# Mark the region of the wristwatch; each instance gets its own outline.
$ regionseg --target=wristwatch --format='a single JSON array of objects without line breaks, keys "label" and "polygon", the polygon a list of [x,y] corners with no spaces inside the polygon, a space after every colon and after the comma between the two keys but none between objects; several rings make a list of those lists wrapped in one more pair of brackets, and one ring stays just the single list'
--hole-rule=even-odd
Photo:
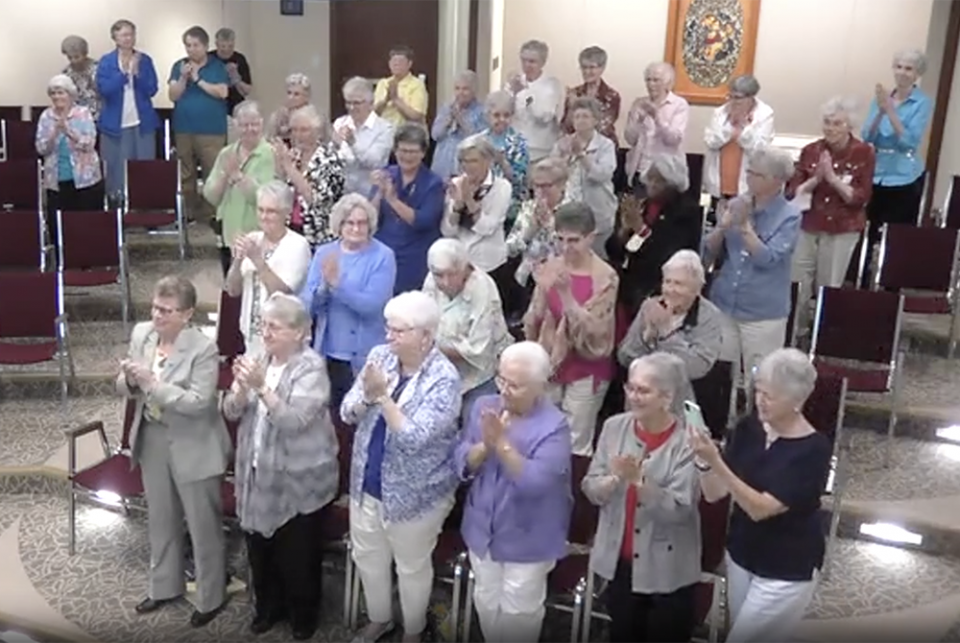
[{"label": "wristwatch", "polygon": [[706,473],[712,470],[712,467],[708,464],[699,460],[695,460],[694,462],[696,469],[702,473]]}]

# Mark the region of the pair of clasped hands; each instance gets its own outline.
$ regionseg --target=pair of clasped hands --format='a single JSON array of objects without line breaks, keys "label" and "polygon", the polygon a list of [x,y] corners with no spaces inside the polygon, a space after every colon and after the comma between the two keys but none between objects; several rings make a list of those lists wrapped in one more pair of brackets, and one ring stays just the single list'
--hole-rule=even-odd
[{"label": "pair of clasped hands", "polygon": [[717,224],[721,230],[734,229],[739,229],[744,232],[753,230],[753,224],[752,215],[755,208],[752,199],[744,197],[737,197],[732,199],[721,201],[718,206]]},{"label": "pair of clasped hands", "polygon": [[127,358],[120,361],[120,368],[124,375],[128,384],[134,385],[142,391],[149,392],[153,388],[156,383],[156,376],[152,369],[147,366],[132,359]]},{"label": "pair of clasped hands", "polygon": [[233,387],[238,394],[246,394],[252,391],[259,391],[264,387],[265,381],[265,371],[263,363],[255,359],[245,356],[239,356],[234,362],[232,368],[232,372],[234,379]]}]

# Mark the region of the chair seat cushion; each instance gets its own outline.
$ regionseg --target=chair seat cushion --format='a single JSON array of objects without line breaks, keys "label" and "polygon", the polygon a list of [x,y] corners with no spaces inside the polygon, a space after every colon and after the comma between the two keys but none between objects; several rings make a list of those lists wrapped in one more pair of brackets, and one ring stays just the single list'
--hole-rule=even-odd
[{"label": "chair seat cushion", "polygon": [[97,269],[75,270],[65,270],[63,274],[65,286],[82,287],[89,287],[116,284],[119,278],[119,270],[115,268],[101,268]]},{"label": "chair seat cushion", "polygon": [[339,542],[346,536],[349,531],[349,503],[343,504],[335,502],[327,506],[324,510],[320,528],[321,534],[321,541],[326,543]]},{"label": "chair seat cushion", "polygon": [[41,363],[53,360],[58,351],[57,341],[42,342],[25,344],[0,342],[0,364],[20,365]]},{"label": "chair seat cushion", "polygon": [[226,391],[231,388],[233,381],[232,363],[227,362],[225,363],[221,363],[219,370],[218,381],[218,390],[222,391]]},{"label": "chair seat cushion", "polygon": [[695,623],[699,625],[704,623],[708,615],[713,604],[714,583],[698,582],[694,590],[695,612]]},{"label": "chair seat cushion", "polygon": [[445,530],[440,533],[433,555],[434,564],[438,566],[444,566],[452,564],[458,555],[467,550],[461,535],[459,529],[456,530]]},{"label": "chair seat cushion", "polygon": [[951,308],[948,298],[944,295],[937,295],[935,296],[906,296],[904,300],[904,312],[916,314],[951,314]]},{"label": "chair seat cushion", "polygon": [[842,378],[848,378],[848,391],[855,392],[884,393],[889,391],[890,368],[886,366],[880,366],[872,368],[857,368],[834,363],[830,363],[815,359],[814,364],[818,373],[825,375],[831,375]]},{"label": "chair seat cushion", "polygon": [[237,506],[235,494],[235,485],[232,479],[224,479],[221,483],[221,492],[222,512],[225,517],[230,518],[237,518]]},{"label": "chair seat cushion", "polygon": [[73,477],[73,483],[77,486],[90,491],[110,491],[125,499],[143,496],[144,490],[139,467],[131,469],[131,458],[125,454],[118,453],[85,470],[76,473]]},{"label": "chair seat cushion", "polygon": [[165,226],[175,224],[177,219],[176,213],[168,211],[132,211],[124,214],[123,219],[123,224],[125,228],[136,227],[152,228]]},{"label": "chair seat cushion", "polygon": [[548,586],[550,595],[573,595],[581,579],[585,577],[588,572],[589,564],[589,554],[571,554],[558,561],[548,577]]}]

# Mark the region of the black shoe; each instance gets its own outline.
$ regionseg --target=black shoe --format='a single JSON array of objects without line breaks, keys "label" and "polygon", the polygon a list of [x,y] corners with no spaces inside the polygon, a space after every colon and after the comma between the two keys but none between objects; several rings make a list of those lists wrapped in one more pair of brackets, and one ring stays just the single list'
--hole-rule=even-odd
[{"label": "black shoe", "polygon": [[205,626],[213,620],[225,607],[227,603],[225,600],[220,606],[207,612],[194,611],[190,619],[191,626],[197,628]]},{"label": "black shoe", "polygon": [[273,614],[267,614],[265,615],[256,615],[251,624],[250,629],[253,634],[258,635],[265,633],[271,629],[283,619]]},{"label": "black shoe", "polygon": [[153,612],[161,607],[178,599],[179,597],[164,599],[154,599],[148,597],[136,605],[135,608],[136,613],[141,614],[145,614]]},{"label": "black shoe", "polygon": [[297,641],[304,641],[312,638],[316,630],[316,626],[306,626],[301,625],[292,627],[292,638]]}]

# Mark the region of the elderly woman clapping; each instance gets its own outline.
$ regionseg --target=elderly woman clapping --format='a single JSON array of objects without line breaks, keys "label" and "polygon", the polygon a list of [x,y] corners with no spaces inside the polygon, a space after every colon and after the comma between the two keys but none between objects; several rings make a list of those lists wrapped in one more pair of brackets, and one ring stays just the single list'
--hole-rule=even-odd
[{"label": "elderly woman clapping", "polygon": [[371,180],[372,171],[386,167],[394,142],[394,128],[391,123],[377,114],[373,108],[374,91],[370,81],[361,77],[354,77],[344,83],[342,91],[347,113],[336,119],[333,125],[334,135],[340,142],[340,153],[346,164],[346,193],[354,192],[371,199],[373,187]]},{"label": "elderly woman clapping", "polygon": [[475,72],[468,70],[457,75],[454,84],[454,98],[451,102],[440,107],[431,130],[431,136],[437,144],[434,153],[431,168],[437,175],[446,180],[459,174],[458,161],[458,146],[467,137],[483,131],[487,127],[483,105],[477,98],[477,76]]},{"label": "elderly woman clapping", "polygon": [[820,514],[821,500],[830,468],[832,449],[827,437],[812,426],[800,410],[815,387],[817,374],[807,355],[794,349],[780,349],[767,356],[759,366],[756,384],[756,413],[745,417],[736,427],[722,455],[715,444],[700,433],[691,433],[691,442],[697,455],[704,499],[713,502],[729,494],[734,504],[728,535],[726,564],[731,628],[725,640],[737,643],[791,640],[813,596],[825,553],[825,541]]},{"label": "elderly woman clapping", "polygon": [[485,101],[486,119],[491,126],[482,133],[490,140],[496,151],[496,161],[491,168],[495,176],[502,177],[510,182],[512,189],[511,207],[507,215],[508,227],[515,219],[520,203],[529,197],[529,187],[527,183],[527,175],[529,160],[526,139],[512,127],[511,123],[514,113],[514,102],[512,94],[502,90],[489,93]]},{"label": "elderly woman clapping", "polygon": [[219,225],[222,245],[220,249],[221,264],[226,274],[232,261],[231,250],[239,236],[255,231],[259,226],[256,196],[258,187],[274,179],[276,170],[274,150],[263,136],[263,120],[256,102],[246,101],[237,106],[234,114],[240,131],[240,137],[238,141],[227,146],[219,152],[212,173],[203,184],[203,197],[216,208],[216,219]]},{"label": "elderly woman clapping", "polygon": [[610,642],[656,641],[683,643],[690,641],[695,623],[695,588],[701,573],[701,539],[698,507],[700,488],[687,431],[700,432],[700,428],[687,428],[683,419],[683,395],[688,379],[680,358],[659,351],[633,361],[625,388],[629,411],[612,417],[604,423],[596,452],[581,487],[586,496],[601,508],[598,527],[589,562],[592,572],[609,581],[606,598],[611,619]]},{"label": "elderly woman clapping", "polygon": [[392,629],[392,567],[395,562],[406,641],[418,641],[424,629],[433,580],[432,553],[444,521],[453,507],[457,478],[451,458],[457,439],[462,384],[456,369],[435,343],[441,314],[432,297],[416,290],[395,296],[384,309],[388,343],[372,349],[366,365],[341,405],[342,419],[349,424],[358,424],[353,444],[350,493],[350,527],[353,557],[361,580],[370,622],[361,632],[359,640],[376,641]]},{"label": "elderly woman clapping", "polygon": [[636,99],[630,108],[623,136],[632,147],[627,157],[625,169],[628,181],[634,184],[635,191],[642,194],[644,186],[642,180],[656,154],[683,155],[682,149],[690,113],[690,107],[687,101],[672,91],[675,81],[675,69],[671,64],[662,61],[649,64],[643,73],[648,96]]},{"label": "elderly woman clapping", "polygon": [[97,60],[89,56],[89,46],[87,40],[78,35],[70,35],[63,40],[61,46],[61,53],[66,57],[68,64],[61,72],[72,80],[77,88],[76,104],[89,109],[95,122],[99,116],[100,100],[97,84]]},{"label": "elderly woman clapping", "polygon": [[332,140],[329,127],[314,106],[307,105],[294,111],[289,117],[291,148],[281,141],[273,143],[278,164],[279,173],[297,192],[290,220],[290,227],[303,235],[313,247],[334,239],[336,235],[330,225],[330,213],[335,203],[343,196],[345,184],[345,166],[337,146]]},{"label": "elderly woman clapping", "polygon": [[237,237],[232,254],[232,262],[226,278],[226,290],[232,297],[241,297],[240,329],[244,337],[248,353],[258,354],[262,306],[273,293],[299,293],[305,281],[312,256],[309,245],[304,238],[286,227],[286,221],[292,206],[293,192],[281,181],[273,180],[257,189],[257,210],[260,230]]},{"label": "elderly woman clapping", "polygon": [[467,419],[471,407],[478,397],[496,392],[494,380],[498,355],[513,341],[508,332],[497,287],[492,278],[470,263],[467,248],[459,241],[451,239],[440,239],[431,246],[427,256],[429,271],[422,290],[433,297],[440,309],[441,315],[437,336],[437,346],[454,364],[460,373],[463,389],[463,418]]},{"label": "elderly woman clapping", "polygon": [[856,102],[849,98],[834,97],[821,108],[823,138],[806,145],[801,152],[795,173],[786,187],[786,195],[802,204],[801,230],[793,258],[792,279],[800,284],[797,327],[805,329],[810,311],[806,304],[819,287],[838,287],[842,285],[854,250],[866,225],[866,208],[871,196],[875,159],[874,148],[853,136],[853,124],[856,113]]},{"label": "elderly woman clapping", "polygon": [[546,394],[551,369],[549,356],[541,346],[532,342],[521,342],[508,347],[501,355],[497,383],[501,394],[480,398],[470,417],[454,456],[457,473],[470,484],[461,532],[469,551],[471,570],[476,579],[474,601],[485,641],[539,641],[549,572],[567,552],[566,538],[572,509],[570,432],[565,418]]},{"label": "elderly woman clapping", "polygon": [[267,631],[281,620],[289,620],[294,640],[310,639],[317,627],[321,581],[320,549],[315,545],[321,538],[321,510],[336,497],[338,485],[338,444],[328,407],[330,389],[323,360],[305,345],[310,331],[310,318],[298,298],[275,292],[263,306],[261,327],[265,356],[258,358],[240,357],[234,367],[234,384],[224,400],[224,414],[229,420],[240,420],[236,460],[236,485],[237,511],[246,541],[254,594],[254,616],[251,628],[256,635]]},{"label": "elderly woman clapping", "polygon": [[285,79],[286,96],[283,104],[270,115],[265,130],[266,137],[271,140],[276,139],[284,141],[289,140],[291,136],[290,123],[290,117],[294,111],[309,104],[312,92],[310,79],[302,73],[292,73]]}]

